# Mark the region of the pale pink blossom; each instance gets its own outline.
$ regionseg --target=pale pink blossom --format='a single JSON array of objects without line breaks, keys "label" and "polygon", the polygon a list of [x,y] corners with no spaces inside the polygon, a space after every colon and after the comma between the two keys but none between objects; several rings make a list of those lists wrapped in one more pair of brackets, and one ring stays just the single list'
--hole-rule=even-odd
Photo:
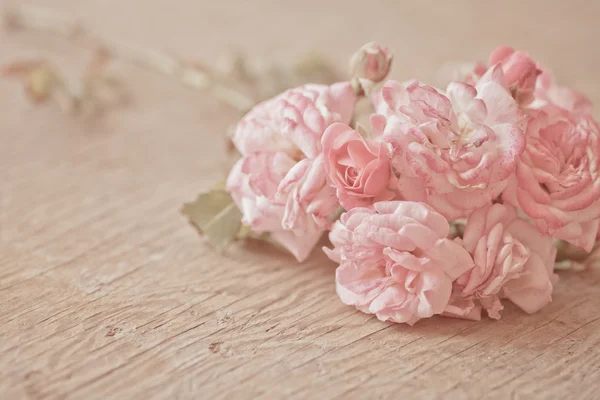
[{"label": "pale pink blossom", "polygon": [[511,181],[503,195],[504,200],[518,207],[533,220],[541,232],[566,241],[587,251],[592,249],[597,234],[600,215],[600,151],[599,126],[589,115],[567,113],[565,118],[558,115],[550,116],[543,112],[538,112],[530,117],[526,132],[527,146],[517,165],[515,177]]},{"label": "pale pink blossom", "polygon": [[386,47],[382,46],[372,42],[366,44],[353,55],[350,61],[350,76],[354,78],[366,79],[375,83],[380,82],[385,79],[389,72],[392,60],[392,56]]},{"label": "pale pink blossom", "polygon": [[464,81],[469,84],[475,85],[480,78],[491,68],[498,66],[503,70],[506,82],[512,95],[520,106],[526,106],[533,101],[537,81],[541,71],[535,61],[525,51],[516,51],[512,48],[508,46],[500,46],[490,53],[487,63],[477,62],[469,73],[464,77]]},{"label": "pale pink blossom", "polygon": [[340,264],[336,271],[337,292],[343,303],[354,306],[365,313],[375,314],[380,320],[412,324],[420,319],[443,313],[450,298],[453,280],[473,267],[473,262],[467,251],[459,244],[447,238],[449,227],[447,220],[427,205],[414,202],[390,201],[376,203],[370,208],[357,207],[345,213],[332,229],[330,237],[335,249],[324,249],[330,258]]},{"label": "pale pink blossom", "polygon": [[305,159],[298,163],[283,152],[276,153],[251,153],[237,162],[230,172],[226,186],[236,204],[243,214],[242,223],[250,227],[255,233],[269,233],[270,237],[292,253],[300,261],[305,260],[329,225],[327,218],[338,207],[334,190],[327,185],[325,179],[325,171],[321,156],[315,160]]},{"label": "pale pink blossom", "polygon": [[356,97],[349,82],[342,82],[330,86],[326,85],[309,84],[289,90],[254,107],[239,123],[233,137],[234,144],[243,156],[230,173],[227,184],[227,189],[242,212],[244,223],[258,233],[269,233],[271,238],[284,246],[301,261],[306,258],[322,234],[331,224],[329,219],[339,206],[334,189],[327,185],[325,165],[322,153],[321,138],[326,128],[334,122],[350,122],[353,113]]},{"label": "pale pink blossom", "polygon": [[454,80],[460,81],[464,81],[464,82],[474,86],[481,77],[487,72],[488,68],[486,64],[480,61],[473,64],[468,63],[459,64],[458,68],[455,68],[454,76],[455,76]]},{"label": "pale pink blossom", "polygon": [[558,85],[552,73],[548,70],[542,69],[542,73],[538,78],[534,94],[536,99],[529,107],[529,108],[542,110],[550,115],[554,115],[558,114],[567,117],[569,113],[582,114],[587,114],[591,115],[592,111],[592,103],[586,96],[574,90],[567,87]]},{"label": "pale pink blossom", "polygon": [[487,204],[500,195],[506,186],[508,178],[514,173],[516,160],[523,150],[525,143],[522,130],[523,115],[509,91],[501,68],[497,65],[491,69],[473,86],[455,81],[448,86],[446,95],[440,93],[433,88],[415,82],[405,85],[389,80],[374,98],[377,114],[371,118],[372,125],[383,134],[383,140],[391,145],[392,153],[392,165],[399,176],[399,191],[404,199],[425,202],[449,219],[454,219],[468,216],[472,211]]},{"label": "pale pink blossom", "polygon": [[536,64],[526,52],[522,51],[516,51],[510,47],[506,46],[500,46],[491,53],[488,60],[488,65],[491,67],[500,63],[508,85],[514,97],[519,104],[526,105],[530,103],[534,98],[533,94],[538,76],[541,72],[538,68]]},{"label": "pale pink blossom", "polygon": [[384,143],[370,139],[365,139],[356,131],[344,123],[334,123],[327,128],[322,138],[322,142],[326,168],[330,182],[336,189],[337,196],[342,206],[347,209],[359,206],[368,206],[378,201],[389,200],[395,198],[395,192],[388,190],[392,176],[388,152]]},{"label": "pale pink blossom", "polygon": [[556,251],[551,237],[541,234],[530,224],[518,218],[515,209],[509,205],[495,204],[474,211],[468,218],[462,241],[464,247],[472,255],[475,267],[459,277],[454,283],[454,297],[448,310],[462,316],[466,314],[471,319],[479,319],[481,308],[485,309],[491,318],[498,319],[503,308],[501,299],[505,297],[529,313],[537,312],[551,301],[554,279],[553,268]]},{"label": "pale pink blossom", "polygon": [[321,137],[325,129],[333,122],[340,122],[349,123],[353,114],[356,97],[349,82],[340,82],[330,86],[326,85],[310,84],[287,90],[281,94],[254,107],[238,124],[233,137],[233,142],[235,146],[244,156],[256,152],[275,152],[282,151],[288,153],[293,159],[308,158],[316,158],[321,151]]},{"label": "pale pink blossom", "polygon": [[[326,182],[326,171],[323,153],[313,160],[304,159],[295,164],[281,181],[273,198],[276,203],[285,205],[285,211],[281,226],[285,229],[294,231],[298,236],[310,228],[312,220],[321,228],[328,229],[331,225],[330,217],[340,205],[334,191]],[[307,218],[308,215],[313,219]]]},{"label": "pale pink blossom", "polygon": [[467,75],[465,81],[470,84],[475,84],[480,77],[484,75],[487,69],[499,63],[503,70],[506,81],[518,103],[527,109],[543,110],[550,115],[558,114],[565,115],[570,112],[592,114],[592,104],[586,96],[570,88],[558,85],[552,72],[538,64],[525,51],[516,51],[512,48],[507,46],[501,46],[492,51],[488,59],[488,67],[484,63],[477,63],[471,74]]}]

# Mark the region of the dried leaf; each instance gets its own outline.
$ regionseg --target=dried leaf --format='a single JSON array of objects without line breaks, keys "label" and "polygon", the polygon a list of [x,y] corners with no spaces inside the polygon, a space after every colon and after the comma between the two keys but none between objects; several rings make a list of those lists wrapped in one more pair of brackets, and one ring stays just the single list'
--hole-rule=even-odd
[{"label": "dried leaf", "polygon": [[27,91],[33,102],[41,102],[49,98],[57,82],[57,78],[56,74],[52,68],[45,64],[42,64],[30,70],[27,76]]},{"label": "dried leaf", "polygon": [[248,239],[263,240],[268,241],[268,234],[266,233],[262,233],[260,234],[253,231],[249,226],[245,225],[242,224],[236,236],[237,241],[238,240],[243,240]]},{"label": "dried leaf", "polygon": [[216,187],[207,193],[200,194],[194,202],[184,204],[182,213],[188,217],[190,221],[207,239],[217,250],[222,250],[234,240],[240,232],[242,215],[228,192],[221,188]]},{"label": "dried leaf", "polygon": [[212,191],[226,191],[226,180],[224,179],[218,181],[213,184]]},{"label": "dried leaf", "polygon": [[15,77],[19,79],[23,82],[27,94],[30,100],[36,103],[42,102],[48,99],[52,94],[58,82],[58,77],[55,70],[44,61],[18,61],[2,67],[0,70],[0,76],[5,77]]},{"label": "dried leaf", "polygon": [[558,239],[555,243],[557,249],[557,253],[556,262],[568,261],[583,262],[591,255],[583,249],[573,246],[566,242]]}]

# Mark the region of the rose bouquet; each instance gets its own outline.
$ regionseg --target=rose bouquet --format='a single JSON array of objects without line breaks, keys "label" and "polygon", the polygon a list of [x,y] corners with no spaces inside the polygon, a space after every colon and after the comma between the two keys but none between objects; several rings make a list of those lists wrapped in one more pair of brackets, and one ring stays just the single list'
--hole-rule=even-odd
[{"label": "rose bouquet", "polygon": [[[580,260],[595,247],[600,219],[600,129],[591,116],[591,104],[582,94],[557,84],[550,71],[535,62],[527,53],[502,46],[491,53],[487,64],[478,63],[461,80],[450,83],[444,90],[416,81],[401,82],[386,80],[392,59],[386,48],[371,43],[364,46],[350,60],[350,80],[329,85],[308,84],[286,91],[253,107],[239,122],[231,139],[240,156],[225,182],[183,208],[193,224],[216,246],[222,248],[234,240],[252,237],[271,241],[290,251],[299,262],[306,259],[326,231],[333,247],[323,249],[330,259],[339,264],[335,274],[337,292],[342,302],[384,320],[411,324],[435,314],[479,320],[484,309],[489,317],[499,319],[505,300],[532,314],[551,302],[558,248],[560,260]],[[370,128],[356,122],[358,101],[371,103]]]}]

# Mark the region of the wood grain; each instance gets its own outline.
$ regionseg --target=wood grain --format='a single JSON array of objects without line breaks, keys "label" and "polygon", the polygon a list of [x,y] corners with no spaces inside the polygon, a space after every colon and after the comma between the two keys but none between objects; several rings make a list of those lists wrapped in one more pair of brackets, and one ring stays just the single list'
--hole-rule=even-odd
[{"label": "wood grain", "polygon": [[[237,115],[208,97],[162,77],[122,65],[117,70],[132,92],[133,104],[96,120],[67,118],[51,106],[32,107],[13,82],[0,81],[0,191],[0,392],[3,399],[85,399],[390,398],[497,398],[598,399],[600,388],[600,270],[562,274],[552,305],[531,317],[509,306],[500,321],[474,322],[435,318],[410,327],[382,323],[341,304],[334,291],[333,264],[318,252],[302,266],[280,251],[258,244],[234,248],[222,255],[213,252],[179,214],[179,207],[225,174],[223,134]],[[294,58],[312,49],[329,50],[332,60],[342,63],[355,48],[370,39],[388,43],[396,56],[394,78],[414,77],[435,83],[442,62],[482,59],[493,46],[504,43],[529,50],[534,57],[553,67],[562,81],[581,90],[600,104],[600,55],[596,41],[600,35],[598,3],[587,1],[557,2],[462,2],[382,1],[370,5],[347,2],[218,1],[114,0],[35,1],[78,16],[94,31],[211,62],[226,48],[239,48],[256,55]],[[89,54],[58,39],[27,33],[8,36],[2,33],[0,62],[36,55],[50,56],[58,65],[76,70]]]}]

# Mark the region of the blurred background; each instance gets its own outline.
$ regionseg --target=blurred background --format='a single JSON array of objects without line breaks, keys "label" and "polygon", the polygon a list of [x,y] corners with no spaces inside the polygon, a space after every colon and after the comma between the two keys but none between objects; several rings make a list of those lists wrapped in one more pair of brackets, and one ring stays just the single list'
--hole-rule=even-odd
[{"label": "blurred background", "polygon": [[[2,0],[2,5],[32,4],[46,7],[75,16],[83,21],[87,28],[100,35],[113,37],[209,63],[227,51],[242,51],[250,55],[273,58],[290,59],[315,50],[325,52],[337,65],[344,66],[352,52],[364,43],[372,40],[388,45],[395,56],[395,63],[392,77],[400,79],[415,78],[433,83],[442,64],[447,62],[486,59],[489,51],[498,45],[504,44],[529,51],[534,58],[553,68],[559,78],[568,76],[569,83],[593,98],[600,96],[600,81],[591,78],[600,66],[598,47],[593,41],[600,33],[596,20],[600,15],[600,7],[597,2],[585,0],[571,1],[527,1],[511,0],[499,2],[465,1],[401,1],[385,0],[373,2],[308,0],[294,2],[267,0],[244,2],[236,0],[202,1],[192,0],[169,1],[165,0],[33,0],[29,2]],[[2,37],[2,59],[29,50],[23,46],[23,37],[18,42]],[[51,43],[38,36],[27,39],[49,50]]]}]

